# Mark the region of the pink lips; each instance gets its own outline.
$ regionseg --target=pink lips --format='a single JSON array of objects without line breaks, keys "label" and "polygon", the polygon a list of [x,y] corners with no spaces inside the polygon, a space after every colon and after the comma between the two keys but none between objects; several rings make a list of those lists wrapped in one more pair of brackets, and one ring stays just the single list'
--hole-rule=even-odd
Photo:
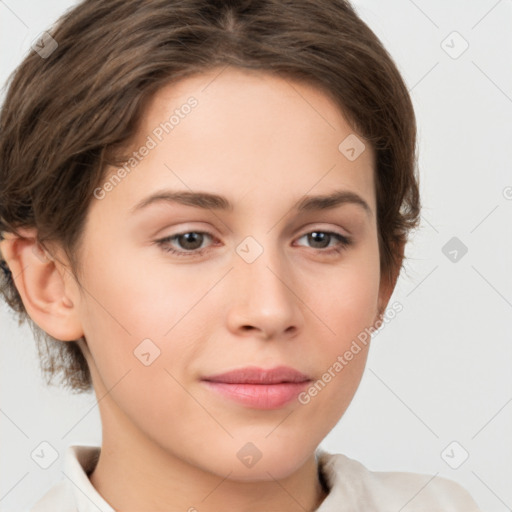
[{"label": "pink lips", "polygon": [[264,369],[253,367],[249,367],[203,378],[203,382],[212,390],[224,396],[247,406],[260,409],[276,409],[282,407],[296,398],[299,393],[311,382],[311,378],[292,368],[283,366],[270,369]]}]

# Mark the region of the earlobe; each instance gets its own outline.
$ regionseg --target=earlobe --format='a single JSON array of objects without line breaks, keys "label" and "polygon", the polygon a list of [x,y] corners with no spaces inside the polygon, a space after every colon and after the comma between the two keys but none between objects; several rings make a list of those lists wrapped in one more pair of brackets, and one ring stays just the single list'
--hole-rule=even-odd
[{"label": "earlobe", "polygon": [[42,329],[53,337],[63,341],[70,341],[79,339],[83,334],[77,307],[78,297],[71,296],[72,281],[70,271],[66,269],[59,263],[43,248],[37,242],[35,229],[18,229],[22,238],[8,232],[1,244],[2,255],[10,269],[14,282],[29,316]]}]

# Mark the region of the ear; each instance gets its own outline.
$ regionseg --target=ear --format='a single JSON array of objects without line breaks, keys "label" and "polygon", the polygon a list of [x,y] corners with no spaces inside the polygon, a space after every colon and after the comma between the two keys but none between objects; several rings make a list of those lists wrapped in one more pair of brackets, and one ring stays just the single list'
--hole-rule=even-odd
[{"label": "ear", "polygon": [[399,275],[404,255],[405,241],[395,248],[396,253],[398,256],[396,267],[392,269],[388,275],[381,275],[378,304],[378,311],[377,318],[384,313],[391,296],[395,288]]},{"label": "ear", "polygon": [[12,233],[5,233],[5,238],[1,243],[1,252],[12,274],[13,279],[28,314],[39,327],[58,340],[67,341],[77,340],[84,335],[78,313],[79,295],[77,286],[67,265],[57,261],[37,242],[37,233],[35,229],[18,229],[20,237]]}]

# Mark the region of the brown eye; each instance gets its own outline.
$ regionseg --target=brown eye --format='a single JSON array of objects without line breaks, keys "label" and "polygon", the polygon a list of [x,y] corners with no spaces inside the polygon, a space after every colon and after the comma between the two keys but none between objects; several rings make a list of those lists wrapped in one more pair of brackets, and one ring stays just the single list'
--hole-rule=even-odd
[{"label": "brown eye", "polygon": [[189,250],[196,250],[200,248],[202,244],[204,237],[202,233],[196,232],[189,232],[175,236],[176,240],[181,248]]},{"label": "brown eye", "polygon": [[165,251],[181,256],[192,256],[201,254],[208,249],[202,246],[206,238],[213,238],[213,236],[208,233],[202,232],[191,231],[189,232],[180,233],[155,241]]},{"label": "brown eye", "polygon": [[308,242],[313,244],[313,248],[324,248],[328,247],[331,240],[331,235],[324,232],[319,232],[315,231],[307,235]]},{"label": "brown eye", "polygon": [[[334,252],[335,253],[340,252],[352,243],[351,239],[338,233],[327,231],[314,231],[304,234],[301,238],[307,237],[307,241],[311,248],[320,250],[321,252],[328,253]],[[323,250],[328,248],[333,240],[338,242],[328,250]]]}]

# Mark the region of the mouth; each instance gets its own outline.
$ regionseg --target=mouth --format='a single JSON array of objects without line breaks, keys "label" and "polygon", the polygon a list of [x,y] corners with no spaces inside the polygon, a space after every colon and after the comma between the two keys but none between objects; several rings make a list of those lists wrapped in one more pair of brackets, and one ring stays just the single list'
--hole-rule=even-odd
[{"label": "mouth", "polygon": [[201,379],[209,389],[217,394],[246,406],[258,409],[277,409],[283,407],[293,401],[302,390],[312,381],[310,377],[290,367],[282,366],[271,369],[263,369],[255,367],[248,367],[224,373],[206,377]]}]

